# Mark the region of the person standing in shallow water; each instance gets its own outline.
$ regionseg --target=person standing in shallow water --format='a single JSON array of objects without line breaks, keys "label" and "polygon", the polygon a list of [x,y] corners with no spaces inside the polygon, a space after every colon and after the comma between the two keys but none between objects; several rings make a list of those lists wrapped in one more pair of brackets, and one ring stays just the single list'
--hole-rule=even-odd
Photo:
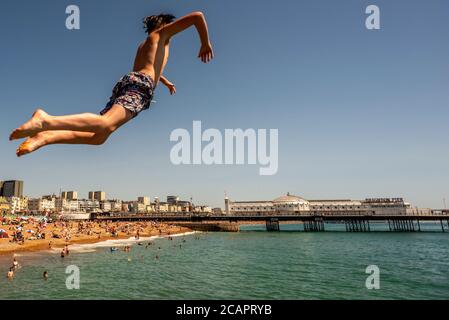
[{"label": "person standing in shallow water", "polygon": [[17,269],[19,266],[19,264],[17,260],[16,259],[15,257],[13,260],[13,267],[12,265],[13,269]]},{"label": "person standing in shallow water", "polygon": [[110,135],[123,125],[138,115],[144,110],[149,109],[158,81],[162,82],[169,90],[171,95],[177,92],[175,85],[166,78],[163,73],[168,60],[171,39],[177,34],[192,26],[196,27],[201,41],[201,45],[198,55],[202,62],[206,63],[213,59],[214,55],[209,36],[207,24],[204,15],[200,12],[193,12],[177,20],[173,15],[167,14],[152,15],[144,19],[144,26],[148,35],[138,48],[134,64],[133,71],[122,77],[114,88],[109,102],[99,115],[90,113],[61,116],[51,116],[41,109],[37,109],[30,120],[15,130],[10,134],[10,140],[27,138],[16,151],[17,156],[22,156],[33,152],[47,145],[56,144],[77,144],[100,145],[106,142]]},{"label": "person standing in shallow water", "polygon": [[8,272],[7,274],[7,278],[9,279],[13,279],[14,275],[14,269],[15,268],[11,267]]}]

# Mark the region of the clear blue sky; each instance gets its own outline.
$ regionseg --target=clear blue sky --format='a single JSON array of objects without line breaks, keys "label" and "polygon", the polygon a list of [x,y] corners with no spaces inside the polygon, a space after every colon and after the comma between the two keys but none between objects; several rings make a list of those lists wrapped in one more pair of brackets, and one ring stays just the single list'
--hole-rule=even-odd
[{"label": "clear blue sky", "polygon": [[[445,0],[370,0],[303,0],[258,1],[252,0],[176,1],[44,0],[40,1],[3,0],[0,15],[1,58],[0,63],[0,179],[21,179],[25,181],[25,193],[32,196],[74,189],[86,197],[89,190],[105,190],[110,198],[133,199],[139,195],[160,196],[175,194],[214,206],[223,206],[223,194],[225,189],[233,200],[271,199],[288,191],[309,199],[326,198],[353,198],[401,196],[421,207],[442,207],[443,196],[449,201],[449,2]],[[103,146],[52,146],[20,159],[15,157],[16,142],[8,142],[9,132],[28,118],[38,105],[54,115],[84,112],[99,112],[104,106],[117,79],[131,69],[136,46],[145,37],[140,21],[144,16],[165,11],[180,16],[194,10],[202,10],[208,20],[217,59],[205,66],[196,57],[200,44],[194,28],[173,39],[171,58],[165,73],[177,85],[178,93],[172,98],[164,87],[158,87],[155,105],[121,129]],[[258,166],[173,166],[169,159],[171,131],[176,128],[191,128],[193,120],[201,120],[206,128],[279,128],[279,172],[273,176],[258,176]],[[368,31],[365,27],[365,7],[374,3],[381,8],[381,31]],[[65,7],[75,3],[81,8],[81,31],[70,31],[65,28]]]}]

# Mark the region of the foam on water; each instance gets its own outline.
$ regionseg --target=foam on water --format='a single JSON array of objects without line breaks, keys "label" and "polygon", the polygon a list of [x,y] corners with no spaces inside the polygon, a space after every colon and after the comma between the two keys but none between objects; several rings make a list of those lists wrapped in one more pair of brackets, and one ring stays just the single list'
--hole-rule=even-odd
[{"label": "foam on water", "polygon": [[[76,244],[70,245],[70,250],[74,252],[82,253],[93,252],[98,248],[119,247],[123,247],[129,245],[131,245],[142,242],[171,237],[180,237],[195,234],[200,232],[196,231],[188,232],[170,235],[163,235],[159,236],[141,237],[137,240],[134,236],[127,239],[111,239],[95,243],[85,244]],[[53,250],[59,252],[61,249],[55,249]]]}]

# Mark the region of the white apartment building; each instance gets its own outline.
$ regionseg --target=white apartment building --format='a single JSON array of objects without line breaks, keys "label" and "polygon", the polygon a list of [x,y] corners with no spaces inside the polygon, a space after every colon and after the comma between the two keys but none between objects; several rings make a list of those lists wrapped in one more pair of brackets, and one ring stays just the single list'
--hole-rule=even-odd
[{"label": "white apartment building", "polygon": [[120,200],[111,200],[110,202],[109,200],[110,206],[111,206],[110,211],[115,212],[123,211],[122,210],[122,201]]},{"label": "white apartment building", "polygon": [[28,211],[28,203],[29,199],[26,197],[12,197],[8,198],[11,210],[11,212],[24,212]]},{"label": "white apartment building", "polygon": [[51,212],[55,211],[55,198],[37,198],[33,199],[29,199],[28,202],[28,210],[32,213],[39,214],[37,213]]},{"label": "white apartment building", "polygon": [[111,208],[112,208],[111,202],[107,201],[101,201],[100,204],[100,209],[104,212],[111,212]]},{"label": "white apartment building", "polygon": [[96,212],[100,211],[100,202],[97,200],[79,200],[79,211],[86,212]]},{"label": "white apartment building", "polygon": [[132,213],[137,213],[135,214],[142,213],[147,213],[147,205],[138,201],[134,201],[132,205]]},{"label": "white apartment building", "polygon": [[71,200],[64,198],[56,198],[55,201],[55,210],[58,212],[75,212],[79,211],[79,201],[77,200]]},{"label": "white apartment building", "polygon": [[138,197],[138,201],[137,199],[138,202],[143,204],[146,205],[150,205],[150,198],[145,196],[141,196],[143,197]]}]

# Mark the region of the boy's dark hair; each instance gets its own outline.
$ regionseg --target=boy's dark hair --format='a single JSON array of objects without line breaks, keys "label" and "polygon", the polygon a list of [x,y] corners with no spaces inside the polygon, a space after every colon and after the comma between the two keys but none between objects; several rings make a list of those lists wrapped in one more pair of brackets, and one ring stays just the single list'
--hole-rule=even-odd
[{"label": "boy's dark hair", "polygon": [[175,16],[171,14],[161,14],[157,15],[153,15],[143,18],[144,28],[147,34],[149,34],[155,30],[162,26],[170,23],[174,21],[175,20]]}]

